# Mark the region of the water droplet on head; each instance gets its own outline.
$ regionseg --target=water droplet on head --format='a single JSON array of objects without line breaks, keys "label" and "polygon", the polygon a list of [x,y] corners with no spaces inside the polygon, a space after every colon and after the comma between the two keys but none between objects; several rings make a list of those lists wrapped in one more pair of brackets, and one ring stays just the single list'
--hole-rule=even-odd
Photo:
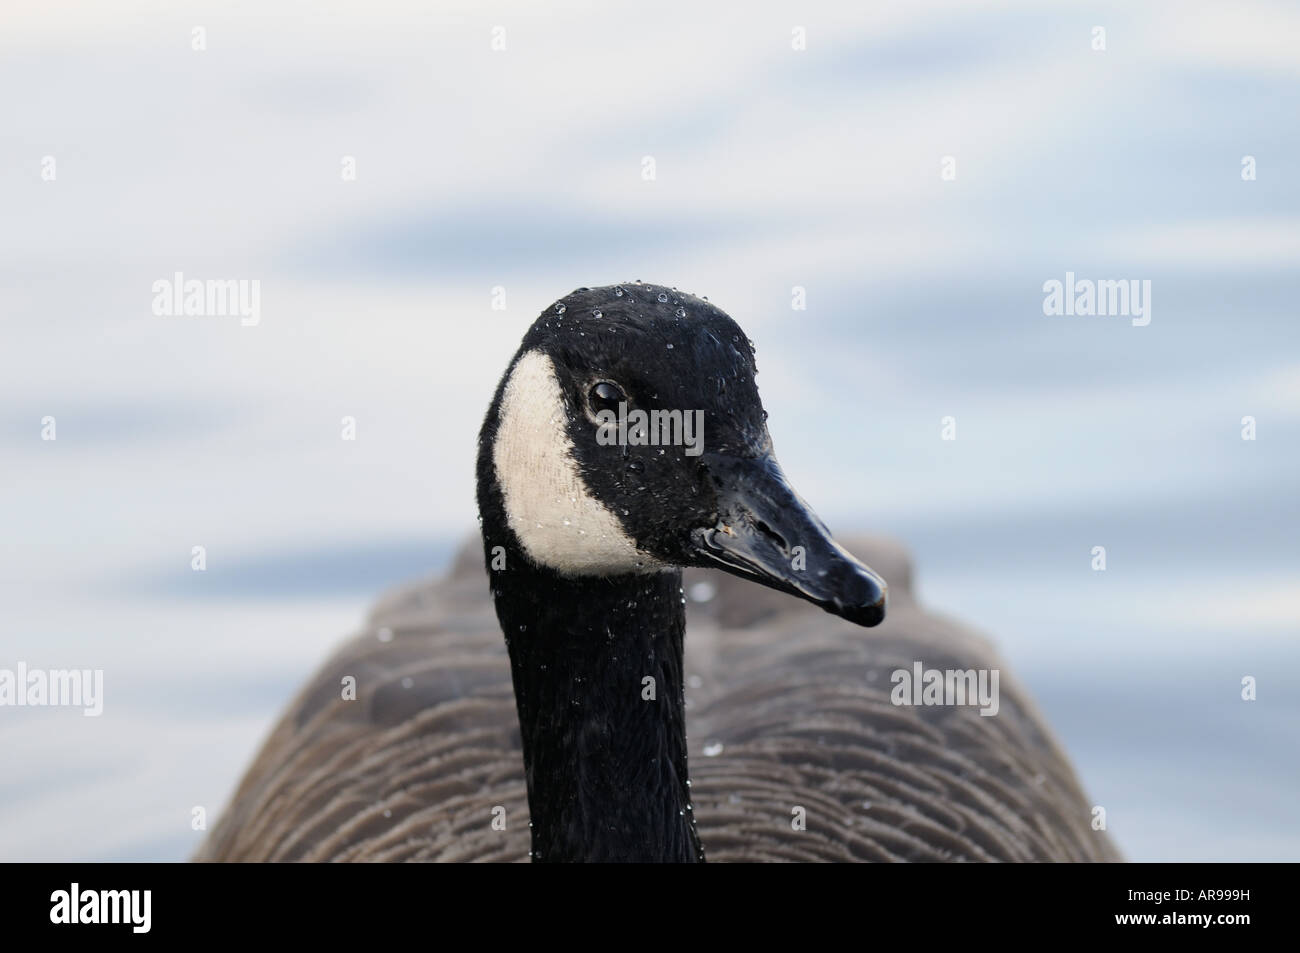
[{"label": "water droplet on head", "polygon": [[668,302],[668,295],[664,292],[660,292],[657,296],[657,300],[662,303]]},{"label": "water droplet on head", "polygon": [[567,310],[565,304],[556,304],[554,309],[556,314],[564,314]]},{"label": "water droplet on head", "polygon": [[621,297],[625,294],[624,290],[620,287],[615,287],[615,294],[617,297]]},{"label": "water droplet on head", "polygon": [[678,307],[675,313],[679,318],[684,318],[687,316],[684,308]]},{"label": "water droplet on head", "polygon": [[603,317],[603,313],[599,310],[593,310],[592,315],[593,318],[599,319]]},{"label": "water droplet on head", "polygon": [[633,472],[640,472],[644,470],[644,465],[639,459],[631,459],[627,465],[627,469]]},{"label": "water droplet on head", "polygon": [[668,343],[666,346],[666,350],[670,350],[674,349],[674,345],[672,343]]}]

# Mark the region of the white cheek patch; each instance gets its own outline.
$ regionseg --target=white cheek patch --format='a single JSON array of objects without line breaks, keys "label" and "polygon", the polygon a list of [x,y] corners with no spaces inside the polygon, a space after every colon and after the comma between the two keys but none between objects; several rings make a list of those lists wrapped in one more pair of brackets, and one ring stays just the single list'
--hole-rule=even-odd
[{"label": "white cheek patch", "polygon": [[508,523],[533,561],[562,573],[573,575],[610,575],[661,570],[668,568],[637,548],[613,513],[591,494],[580,475],[573,454],[562,393],[550,357],[538,351],[528,351],[516,364],[503,393],[493,454],[497,478],[502,491]]}]

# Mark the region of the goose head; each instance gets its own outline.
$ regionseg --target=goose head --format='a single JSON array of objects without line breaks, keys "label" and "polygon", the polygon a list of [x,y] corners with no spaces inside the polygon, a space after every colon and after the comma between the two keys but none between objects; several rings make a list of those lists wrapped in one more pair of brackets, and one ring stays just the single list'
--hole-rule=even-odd
[{"label": "goose head", "polygon": [[480,440],[479,479],[480,512],[495,516],[497,543],[503,537],[532,564],[562,577],[610,577],[662,573],[686,566],[714,567],[814,603],[852,622],[872,627],[884,619],[886,582],[836,543],[826,526],[790,485],[777,462],[757,386],[754,346],[734,320],[708,301],[661,285],[633,283],[577,290],[547,308],[527,332],[498,389]]},{"label": "goose head", "polygon": [[631,284],[578,290],[554,303],[533,323],[500,383],[479,437],[478,494],[487,569],[510,659],[529,802],[534,861],[698,861],[705,855],[696,832],[688,775],[683,671],[685,616],[680,586],[683,566],[712,566],[797,596],[859,624],[876,625],[885,615],[886,583],[835,543],[824,524],[791,488],[776,461],[757,389],[753,346],[731,317],[704,300],[660,285]]}]

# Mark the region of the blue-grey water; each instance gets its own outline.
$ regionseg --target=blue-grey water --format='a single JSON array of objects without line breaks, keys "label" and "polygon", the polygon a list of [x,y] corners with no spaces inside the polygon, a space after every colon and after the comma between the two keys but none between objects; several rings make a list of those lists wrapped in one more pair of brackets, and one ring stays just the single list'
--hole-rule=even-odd
[{"label": "blue-grey water", "polygon": [[[1130,859],[1300,860],[1300,266],[1300,10],[1275,4],[916,3],[862,11],[854,4],[754,5],[743,18],[691,4],[534,16],[524,4],[431,12],[380,2],[325,18],[209,10],[206,50],[192,49],[193,12],[13,13],[0,40],[0,574],[0,666],[103,668],[105,713],[0,707],[0,859],[179,860],[197,845],[193,808],[216,814],[286,701],[385,587],[438,571],[473,523],[474,434],[498,376],[533,316],[572,287],[644,278],[710,296],[754,338],[771,430],[787,473],[833,528],[890,533],[912,548],[921,598],[989,634],[1045,713]],[[261,318],[155,316],[150,285],[175,274],[261,281]],[[1044,315],[1044,282],[1078,278],[1151,281],[1150,319]],[[207,571],[191,571],[192,547],[206,547]],[[341,440],[342,418],[356,418],[357,440]],[[1093,547],[1106,547],[1106,571],[1093,571]]]}]

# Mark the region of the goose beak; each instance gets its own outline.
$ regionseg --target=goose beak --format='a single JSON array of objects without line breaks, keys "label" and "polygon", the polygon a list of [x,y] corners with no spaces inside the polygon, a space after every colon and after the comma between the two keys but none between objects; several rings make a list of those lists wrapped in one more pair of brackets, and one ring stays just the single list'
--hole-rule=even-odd
[{"label": "goose beak", "polygon": [[825,525],[792,488],[772,455],[748,458],[722,454],[705,454],[701,459],[717,492],[719,517],[715,526],[692,530],[691,547],[704,565],[713,564],[731,573],[808,600],[845,619],[864,626],[875,626],[883,620],[887,603],[887,585],[882,578],[836,543]]}]

